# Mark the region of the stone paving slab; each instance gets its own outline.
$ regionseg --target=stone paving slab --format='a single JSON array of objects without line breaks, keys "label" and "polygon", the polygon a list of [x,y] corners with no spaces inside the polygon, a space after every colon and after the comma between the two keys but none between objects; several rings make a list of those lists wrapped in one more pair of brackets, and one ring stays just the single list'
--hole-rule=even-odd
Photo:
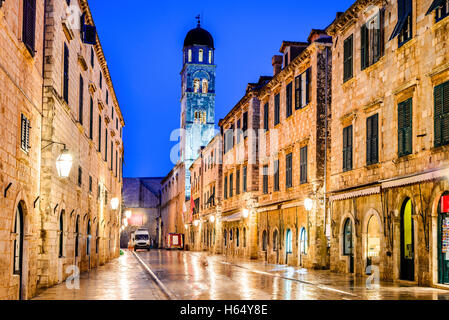
[{"label": "stone paving slab", "polygon": [[33,300],[166,300],[167,298],[150,276],[131,252],[125,251],[125,254],[107,264],[80,275],[80,289],[68,289],[65,283],[42,291]]}]

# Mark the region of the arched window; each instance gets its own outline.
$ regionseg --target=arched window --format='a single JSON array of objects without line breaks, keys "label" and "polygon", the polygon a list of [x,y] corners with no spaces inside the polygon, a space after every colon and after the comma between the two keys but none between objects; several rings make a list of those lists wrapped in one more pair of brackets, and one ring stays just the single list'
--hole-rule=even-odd
[{"label": "arched window", "polygon": [[288,253],[292,253],[292,233],[290,229],[288,229],[286,235],[286,252]]},{"label": "arched window", "polygon": [[190,48],[188,51],[188,62],[192,62],[192,51]]},{"label": "arched window", "polygon": [[246,228],[243,228],[243,247],[246,247]]},{"label": "arched window", "polygon": [[203,79],[202,82],[202,93],[208,93],[208,81],[207,79]]},{"label": "arched window", "polygon": [[198,79],[194,79],[194,93],[199,93],[200,87],[200,80]]},{"label": "arched window", "polygon": [[380,237],[380,229],[379,220],[376,216],[372,215],[369,220],[367,230],[367,259],[371,259],[375,257],[379,257],[380,253],[381,238]]},{"label": "arched window", "polygon": [[264,229],[262,236],[262,251],[267,251],[268,240],[267,237],[267,233]]},{"label": "arched window", "polygon": [[17,207],[16,214],[14,224],[14,231],[15,235],[14,244],[14,265],[13,270],[15,275],[21,275],[22,271],[22,265],[23,257],[22,259],[23,249],[23,216],[22,207],[19,203],[18,209]]},{"label": "arched window", "polygon": [[212,50],[209,50],[209,64],[212,64]]},{"label": "arched window", "polygon": [[75,256],[78,257],[79,255],[79,217],[78,215],[76,219],[75,232]]},{"label": "arched window", "polygon": [[277,251],[278,249],[278,230],[275,230],[273,233],[273,251]]},{"label": "arched window", "polygon": [[86,253],[89,257],[91,249],[90,243],[91,241],[91,221],[89,220],[87,224],[87,230],[86,247]]},{"label": "arched window", "polygon": [[204,53],[203,49],[200,49],[199,52],[199,62],[203,62],[203,59]]},{"label": "arched window", "polygon": [[304,255],[307,255],[308,247],[308,241],[307,232],[306,228],[303,227],[300,232],[300,253]]},{"label": "arched window", "polygon": [[60,214],[59,225],[59,257],[63,257],[64,253],[64,217],[65,213],[63,209]]},{"label": "arched window", "polygon": [[344,228],[343,241],[343,254],[346,255],[352,255],[353,243],[352,245],[353,240],[352,229],[352,223],[350,219],[348,218],[345,222]]},{"label": "arched window", "polygon": [[236,246],[239,247],[240,243],[239,230],[237,227],[236,232]]}]

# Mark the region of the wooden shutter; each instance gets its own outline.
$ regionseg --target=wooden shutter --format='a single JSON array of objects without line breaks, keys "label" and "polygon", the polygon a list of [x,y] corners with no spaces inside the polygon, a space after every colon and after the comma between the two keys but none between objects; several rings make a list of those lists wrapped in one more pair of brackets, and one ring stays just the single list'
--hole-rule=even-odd
[{"label": "wooden shutter", "polygon": [[278,93],[275,97],[275,108],[274,123],[275,125],[279,124],[280,120],[280,97]]},{"label": "wooden shutter", "polygon": [[102,132],[102,121],[101,116],[99,116],[98,125],[98,151],[101,152],[101,144],[102,138],[101,140]]},{"label": "wooden shutter", "polygon": [[353,145],[352,147],[353,142],[352,131],[352,125],[345,128],[344,127],[343,134],[343,170],[346,171],[352,170],[352,151]]},{"label": "wooden shutter", "polygon": [[373,163],[377,163],[378,161],[378,114],[377,114],[372,117],[372,147],[371,149],[372,155],[371,159]]},{"label": "wooden shutter", "polygon": [[300,77],[301,77],[300,75],[295,78],[295,109],[299,109],[301,106],[301,94],[300,81]]},{"label": "wooden shutter", "polygon": [[84,93],[84,81],[81,75],[80,74],[79,92],[79,122],[82,126],[83,122],[83,115],[84,109],[83,111]]},{"label": "wooden shutter", "polygon": [[434,138],[435,142],[435,146],[439,146],[444,145],[443,129],[444,127],[444,88],[448,84],[443,84],[438,86],[434,90],[434,102],[435,106],[434,123],[435,136]]},{"label": "wooden shutter", "polygon": [[311,77],[311,68],[308,68],[306,71],[306,104],[305,102],[306,106],[310,101],[310,95]]},{"label": "wooden shutter", "polygon": [[303,184],[307,182],[307,146],[302,148],[301,147],[300,156],[300,183]]},{"label": "wooden shutter", "polygon": [[66,103],[68,104],[69,102],[69,50],[66,44],[64,44],[64,61],[63,88],[63,97]]},{"label": "wooden shutter", "polygon": [[370,165],[378,162],[378,114],[376,114],[367,119],[367,164]]},{"label": "wooden shutter", "polygon": [[398,153],[400,157],[407,155],[412,153],[412,100],[410,99],[403,102],[398,105]]},{"label": "wooden shutter", "polygon": [[243,122],[242,131],[245,132],[247,131],[248,127],[248,112],[245,112],[243,115]]},{"label": "wooden shutter", "polygon": [[442,86],[443,105],[442,132],[442,136],[443,144],[449,144],[449,82],[447,82]]},{"label": "wooden shutter", "polygon": [[90,139],[93,139],[93,100],[91,96],[90,98],[90,114],[89,131],[89,135]]},{"label": "wooden shutter", "polygon": [[36,0],[24,0],[23,3],[24,7],[23,8],[23,32],[22,34],[23,42],[32,55],[33,57],[35,53],[35,35],[36,13]]},{"label": "wooden shutter", "polygon": [[289,83],[286,88],[286,116],[287,118],[292,115],[292,83]]},{"label": "wooden shutter", "polygon": [[361,28],[361,69],[363,70],[369,66],[369,30],[366,25],[365,23]]},{"label": "wooden shutter", "polygon": [[353,35],[349,36],[344,42],[344,81],[346,81],[353,77]]},{"label": "wooden shutter", "polygon": [[264,128],[266,131],[269,130],[269,105],[267,102],[264,106]]},{"label": "wooden shutter", "polygon": [[279,160],[276,160],[274,163],[274,191],[279,191]]}]

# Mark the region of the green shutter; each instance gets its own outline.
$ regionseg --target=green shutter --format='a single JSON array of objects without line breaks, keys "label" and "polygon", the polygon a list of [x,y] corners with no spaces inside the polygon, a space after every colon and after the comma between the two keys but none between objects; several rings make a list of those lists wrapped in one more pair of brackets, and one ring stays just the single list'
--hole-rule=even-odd
[{"label": "green shutter", "polygon": [[369,36],[368,29],[366,25],[361,26],[361,69],[364,70],[369,64],[369,49],[368,42]]},{"label": "green shutter", "polygon": [[434,88],[434,102],[435,106],[434,115],[434,131],[435,136],[434,139],[434,143],[435,147],[441,146],[443,144],[442,137],[442,128],[443,122],[442,124],[443,112],[443,85],[441,85]]},{"label": "green shutter", "polygon": [[399,157],[407,155],[412,153],[412,99],[407,99],[409,100],[403,102],[398,105],[398,153]]}]

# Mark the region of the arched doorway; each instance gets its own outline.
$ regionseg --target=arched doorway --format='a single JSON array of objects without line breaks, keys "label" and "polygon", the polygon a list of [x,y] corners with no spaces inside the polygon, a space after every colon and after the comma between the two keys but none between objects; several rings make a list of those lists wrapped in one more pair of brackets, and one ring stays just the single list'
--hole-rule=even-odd
[{"label": "arched doorway", "polygon": [[86,246],[86,253],[89,257],[90,256],[91,250],[91,221],[89,220],[87,224],[87,229]]},{"label": "arched doorway", "polygon": [[264,230],[262,236],[262,251],[267,251],[267,245],[268,243],[267,234],[266,230]]},{"label": "arched doorway", "polygon": [[438,282],[442,284],[449,284],[449,206],[447,205],[449,201],[449,192],[445,192],[440,200],[438,208]]},{"label": "arched doorway", "polygon": [[412,217],[412,213],[413,209],[411,199],[407,199],[404,203],[401,210],[401,251],[401,257],[400,279],[403,280],[414,281],[414,266],[415,262],[414,255],[414,225]]},{"label": "arched doorway", "polygon": [[292,233],[291,229],[287,229],[286,236],[286,246],[285,244],[286,252],[286,264],[288,264],[288,257],[292,252]]},{"label": "arched doorway", "polygon": [[308,247],[308,241],[307,232],[306,228],[302,227],[300,233],[300,241],[299,245],[300,251],[300,265],[303,266],[303,259],[302,259],[304,255],[307,255]]},{"label": "arched doorway", "polygon": [[381,262],[379,260],[381,244],[381,236],[379,220],[374,214],[369,219],[367,227],[366,253],[367,261],[367,266],[373,265],[377,265]]},{"label": "arched doorway", "polygon": [[273,251],[277,252],[276,253],[276,263],[279,263],[279,234],[277,228],[273,233]]},{"label": "arched doorway", "polygon": [[348,256],[349,260],[349,273],[354,273],[354,262],[353,241],[353,230],[352,223],[351,219],[347,218],[344,225],[343,238],[343,255]]},{"label": "arched doorway", "polygon": [[59,256],[60,258],[64,256],[64,220],[65,212],[63,209],[60,214],[59,225]]},{"label": "arched doorway", "polygon": [[79,256],[79,223],[80,217],[78,216],[76,217],[75,234],[75,258]]},{"label": "arched doorway", "polygon": [[13,271],[14,275],[19,275],[19,299],[22,300],[22,293],[23,259],[23,234],[24,230],[23,225],[23,209],[21,204],[19,204],[16,210],[16,213],[14,221],[14,231],[15,235],[14,246],[14,256]]}]

